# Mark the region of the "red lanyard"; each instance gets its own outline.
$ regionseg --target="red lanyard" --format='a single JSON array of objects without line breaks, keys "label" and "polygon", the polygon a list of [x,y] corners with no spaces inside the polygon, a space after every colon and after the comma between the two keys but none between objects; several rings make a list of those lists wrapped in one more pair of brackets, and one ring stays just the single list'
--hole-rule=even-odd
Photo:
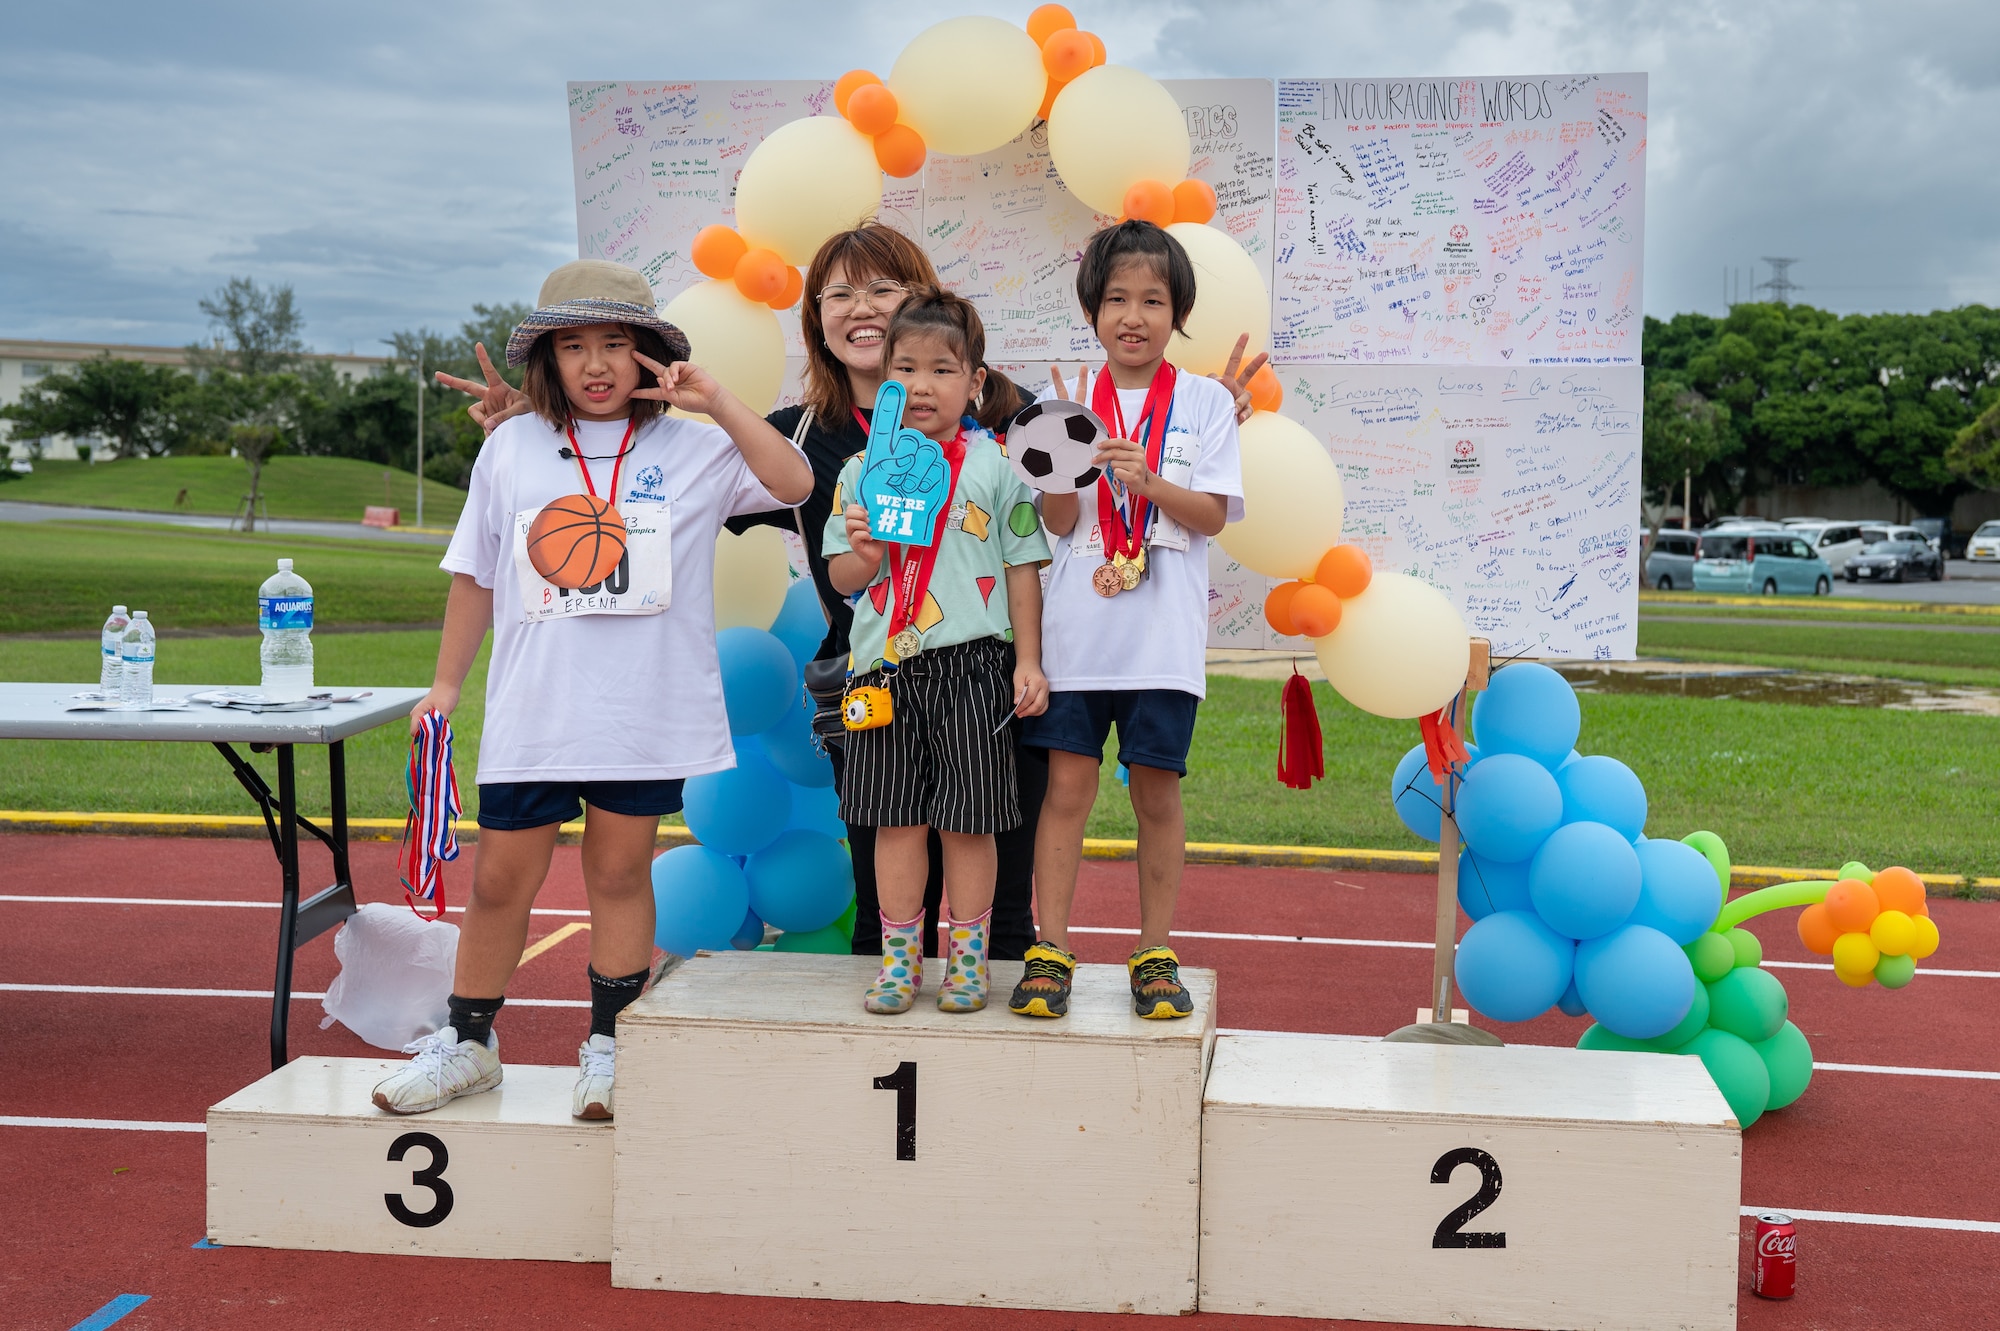
[{"label": "red lanyard", "polygon": [[[1127,433],[1118,392],[1107,370],[1099,375],[1093,390],[1092,409],[1107,422],[1116,438],[1137,439],[1145,445],[1148,469],[1159,473],[1177,376],[1174,366],[1163,361],[1155,372],[1144,399],[1138,437]],[[1139,494],[1129,492],[1129,510],[1114,495],[1114,478],[1108,467],[1098,480],[1097,495],[1100,527],[1107,563],[1120,554],[1129,559],[1140,554],[1151,515],[1152,503]],[[1127,489],[1118,483],[1119,492]]]},{"label": "red lanyard", "polygon": [[949,466],[950,478],[945,508],[939,515],[931,544],[915,551],[891,542],[889,553],[894,601],[887,636],[892,639],[916,618],[927,593],[943,538],[948,528],[952,503],[966,454],[963,427],[942,448]]},{"label": "red lanyard", "polygon": [[[611,507],[616,507],[622,463],[629,450],[636,426],[636,417],[628,418],[627,426],[615,457],[613,474],[607,502]],[[591,479],[580,444],[572,424],[566,424],[565,428],[571,447],[571,452],[587,492],[594,498],[598,497]]]}]

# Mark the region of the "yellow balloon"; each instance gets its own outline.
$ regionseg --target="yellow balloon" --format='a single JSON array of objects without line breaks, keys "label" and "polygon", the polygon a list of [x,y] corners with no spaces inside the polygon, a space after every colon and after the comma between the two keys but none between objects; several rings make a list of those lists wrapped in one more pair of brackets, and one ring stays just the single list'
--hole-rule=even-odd
[{"label": "yellow balloon", "polygon": [[1239,429],[1245,517],[1224,527],[1218,539],[1227,553],[1241,565],[1268,576],[1284,579],[1312,577],[1323,554],[1340,539],[1344,495],[1339,474],[1329,453],[1311,433],[1291,419],[1272,412],[1256,412]]},{"label": "yellow balloon", "polygon": [[1070,193],[1100,214],[1122,215],[1126,190],[1139,181],[1150,179],[1172,186],[1186,177],[1192,151],[1181,107],[1160,83],[1136,69],[1109,64],[1090,70],[1063,88],[1049,114],[1048,137],[1052,161]]},{"label": "yellow balloon", "polygon": [[1207,224],[1177,223],[1167,228],[1189,255],[1196,277],[1196,303],[1184,326],[1184,335],[1175,335],[1169,341],[1166,358],[1180,368],[1204,375],[1222,373],[1239,337],[1247,333],[1250,339],[1244,354],[1246,360],[1269,348],[1271,307],[1268,291],[1254,261],[1232,237]]},{"label": "yellow balloon", "polygon": [[1859,988],[1866,987],[1875,982],[1875,977],[1872,971],[1854,972],[1843,970],[1836,966],[1835,972],[1840,981],[1850,987]]},{"label": "yellow balloon", "polygon": [[[685,290],[661,311],[662,316],[689,336],[692,361],[710,373],[757,414],[767,414],[774,406],[786,371],[783,335],[775,312],[768,306],[749,301],[728,281],[705,281]],[[673,414],[702,419],[707,417],[674,409]]]},{"label": "yellow balloon", "polygon": [[1464,684],[1469,664],[1470,633],[1457,609],[1443,593],[1424,581],[1404,574],[1377,570],[1360,596],[1341,601],[1341,619],[1334,632],[1315,641],[1315,653],[1330,683],[1347,701],[1364,711],[1391,719],[1426,716],[1449,704]]},{"label": "yellow balloon", "polygon": [[918,132],[932,152],[956,156],[978,155],[997,149],[1023,133],[1035,119],[1048,84],[1038,45],[1020,28],[996,18],[969,16],[945,20],[919,33],[897,57],[886,83],[899,105],[899,120]]},{"label": "yellow balloon", "polygon": [[1917,941],[1918,935],[1912,918],[1903,912],[1895,910],[1884,910],[1878,915],[1868,931],[1870,939],[1882,954],[1890,956],[1901,956],[1909,953]]},{"label": "yellow balloon", "polygon": [[778,528],[759,526],[738,535],[724,531],[718,536],[714,561],[714,608],[716,629],[744,626],[768,630],[781,610],[790,582],[789,558],[782,534]]},{"label": "yellow balloon", "polygon": [[1917,960],[1926,959],[1935,952],[1939,944],[1939,932],[1935,922],[1926,916],[1913,917],[1913,925],[1916,936],[1908,955]]},{"label": "yellow balloon", "polygon": [[1835,941],[1832,951],[1832,957],[1836,970],[1856,974],[1866,972],[1871,974],[1880,958],[1880,950],[1867,933],[1855,931],[1841,934]]},{"label": "yellow balloon", "polygon": [[878,212],[882,195],[882,175],[871,140],[838,116],[826,115],[791,121],[775,129],[749,154],[736,183],[735,226],[750,248],[770,248],[793,267],[805,267],[828,236],[855,227]]}]

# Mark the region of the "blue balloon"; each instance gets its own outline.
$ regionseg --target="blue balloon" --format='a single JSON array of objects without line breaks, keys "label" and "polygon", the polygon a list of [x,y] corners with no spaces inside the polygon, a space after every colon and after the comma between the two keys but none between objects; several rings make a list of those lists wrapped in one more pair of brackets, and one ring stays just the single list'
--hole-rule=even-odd
[{"label": "blue balloon", "polygon": [[755,950],[763,943],[765,931],[764,924],[753,908],[749,908],[735,934],[731,936],[730,945],[735,950],[744,951]]},{"label": "blue balloon", "polygon": [[1693,848],[1679,841],[1647,840],[1634,846],[1641,870],[1641,892],[1629,922],[1656,929],[1683,947],[1694,941],[1715,921],[1723,900],[1719,881],[1708,860]]},{"label": "blue balloon", "polygon": [[810,579],[797,579],[789,588],[780,611],[770,630],[785,646],[800,670],[816,656],[827,631],[827,622],[816,593],[815,587]]},{"label": "blue balloon", "polygon": [[1587,1008],[1582,999],[1573,978],[1570,984],[1556,1005],[1564,1014],[1574,1017],[1586,1015]]},{"label": "blue balloon", "polygon": [[1631,841],[1640,837],[1647,815],[1647,796],[1640,780],[1625,763],[1607,756],[1577,757],[1560,765],[1555,776],[1562,795],[1565,823],[1589,821],[1610,825]]},{"label": "blue balloon", "polygon": [[667,952],[686,957],[701,949],[718,950],[729,947],[749,908],[748,888],[744,873],[729,857],[705,846],[677,846],[654,859],[651,872],[656,906],[655,944]]},{"label": "blue balloon", "polygon": [[[1391,789],[1392,804],[1398,816],[1407,828],[1421,838],[1434,843],[1441,839],[1441,812],[1445,798],[1442,786],[1430,775],[1424,746],[1419,744],[1406,753],[1399,762],[1392,776]],[[1468,744],[1469,762],[1476,762],[1480,755],[1476,747]]]},{"label": "blue balloon", "polygon": [[793,793],[792,811],[784,830],[804,829],[821,832],[839,841],[848,837],[847,827],[838,815],[839,802],[837,792],[830,787],[822,788],[794,787]]},{"label": "blue balloon", "polygon": [[1578,992],[1596,1021],[1614,1034],[1630,1039],[1651,1039],[1672,1030],[1688,1012],[1694,1000],[1695,978],[1690,961],[1679,945],[1659,930],[1642,925],[1627,925],[1607,935],[1577,945],[1575,975]]},{"label": "blue balloon", "polygon": [[1468,849],[1460,852],[1457,893],[1460,906],[1472,920],[1477,921],[1497,911],[1508,910],[1533,911],[1528,888],[1528,862],[1502,863],[1486,860]]},{"label": "blue balloon", "polygon": [[[754,737],[743,737],[736,744],[737,765],[734,769],[688,778],[683,788],[683,816],[689,829],[701,844],[725,855],[750,856],[771,842],[784,828],[790,816],[793,787],[767,759]],[[731,922],[732,931],[741,918],[741,911]]]},{"label": "blue balloon", "polygon": [[1529,891],[1536,911],[1556,932],[1577,940],[1599,937],[1626,922],[1639,898],[1641,879],[1640,864],[1632,844],[1617,830],[1595,821],[1564,824],[1549,836],[1534,856],[1529,873]]},{"label": "blue balloon", "polygon": [[817,747],[811,727],[810,698],[801,689],[797,705],[787,708],[777,723],[756,737],[768,759],[777,770],[795,785],[813,788],[832,787],[834,779],[832,766],[827,756]]},{"label": "blue balloon", "polygon": [[824,928],[838,918],[854,898],[853,868],[847,849],[834,839],[818,832],[795,830],[781,833],[771,844],[752,857],[746,867],[751,907],[762,918],[786,933],[805,933]]},{"label": "blue balloon", "polygon": [[732,735],[751,735],[767,730],[777,723],[787,706],[798,696],[801,684],[800,669],[783,643],[769,631],[749,627],[733,627],[717,633],[716,643],[726,710]]},{"label": "blue balloon", "polygon": [[1548,835],[1560,825],[1563,799],[1552,775],[1534,759],[1512,753],[1488,754],[1469,768],[1457,797],[1456,821],[1467,846],[1484,859],[1499,863],[1519,863],[1530,859]]},{"label": "blue balloon", "polygon": [[1564,762],[1578,739],[1581,721],[1579,704],[1571,684],[1552,668],[1531,662],[1518,662],[1493,672],[1488,689],[1479,695],[1472,712],[1473,731],[1484,753],[1491,755],[1506,753],[1528,756],[1551,770]]},{"label": "blue balloon", "polygon": [[1571,984],[1575,944],[1554,932],[1534,914],[1524,911],[1499,911],[1475,923],[1460,942],[1456,953],[1455,972],[1461,993],[1473,1008],[1495,1021],[1525,1021],[1538,1015],[1557,1003]]}]

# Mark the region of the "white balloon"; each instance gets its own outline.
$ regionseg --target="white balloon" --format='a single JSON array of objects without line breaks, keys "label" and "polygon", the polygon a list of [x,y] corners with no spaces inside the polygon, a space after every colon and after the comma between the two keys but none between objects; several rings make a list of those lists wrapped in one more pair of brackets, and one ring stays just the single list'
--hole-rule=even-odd
[{"label": "white balloon", "polygon": [[[680,293],[660,314],[689,337],[691,361],[713,375],[721,384],[760,416],[773,409],[786,370],[782,329],[772,308],[749,300],[739,292],[732,281],[704,281]],[[674,409],[672,414],[707,420],[707,417]]]},{"label": "white balloon", "polygon": [[996,150],[1026,131],[1036,117],[1048,83],[1039,48],[1020,27],[992,17],[968,16],[942,21],[916,35],[898,56],[886,82],[899,104],[899,119],[922,136],[929,151],[952,156],[971,156]]},{"label": "white balloon", "polygon": [[1204,375],[1222,373],[1239,337],[1249,334],[1245,361],[1270,348],[1271,300],[1257,265],[1238,242],[1219,229],[1206,224],[1176,223],[1167,229],[1188,254],[1196,275],[1196,301],[1181,335],[1170,337],[1165,357],[1178,367]]},{"label": "white balloon", "polygon": [[1053,163],[1069,192],[1095,211],[1114,217],[1123,213],[1125,192],[1136,182],[1152,179],[1172,187],[1186,177],[1192,151],[1181,107],[1160,83],[1134,68],[1108,64],[1088,71],[1064,87],[1048,115],[1048,142]]},{"label": "white balloon", "polygon": [[1377,570],[1360,596],[1342,601],[1340,623],[1332,633],[1315,641],[1315,653],[1330,684],[1351,704],[1374,715],[1404,719],[1429,715],[1448,705],[1465,682],[1470,656],[1470,633],[1455,606],[1434,586],[1408,575]]},{"label": "white balloon", "polygon": [[724,530],[717,538],[714,561],[714,613],[716,630],[734,627],[751,627],[768,630],[781,611],[790,583],[790,562],[781,531],[775,527],[758,526],[737,535]]},{"label": "white balloon", "polygon": [[1338,471],[1326,448],[1305,427],[1278,413],[1256,412],[1239,427],[1244,518],[1224,527],[1218,539],[1229,556],[1243,566],[1271,577],[1284,579],[1311,578],[1326,551],[1339,542],[1343,515],[1343,489]]},{"label": "white balloon", "polygon": [[824,115],[788,122],[767,135],[744,163],[736,183],[735,226],[750,248],[770,248],[793,267],[806,267],[827,237],[861,224],[880,210],[883,176],[871,140],[838,116]]}]

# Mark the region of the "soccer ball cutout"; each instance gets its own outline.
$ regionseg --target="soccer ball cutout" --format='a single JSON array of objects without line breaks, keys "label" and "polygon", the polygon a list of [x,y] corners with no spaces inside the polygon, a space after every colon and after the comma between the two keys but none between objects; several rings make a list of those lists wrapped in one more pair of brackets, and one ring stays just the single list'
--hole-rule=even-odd
[{"label": "soccer ball cutout", "polygon": [[1095,484],[1101,469],[1091,462],[1108,431],[1101,420],[1082,403],[1061,399],[1049,399],[1026,406],[1013,420],[1006,436],[1006,454],[1015,473],[1031,488],[1044,493],[1070,494]]}]

